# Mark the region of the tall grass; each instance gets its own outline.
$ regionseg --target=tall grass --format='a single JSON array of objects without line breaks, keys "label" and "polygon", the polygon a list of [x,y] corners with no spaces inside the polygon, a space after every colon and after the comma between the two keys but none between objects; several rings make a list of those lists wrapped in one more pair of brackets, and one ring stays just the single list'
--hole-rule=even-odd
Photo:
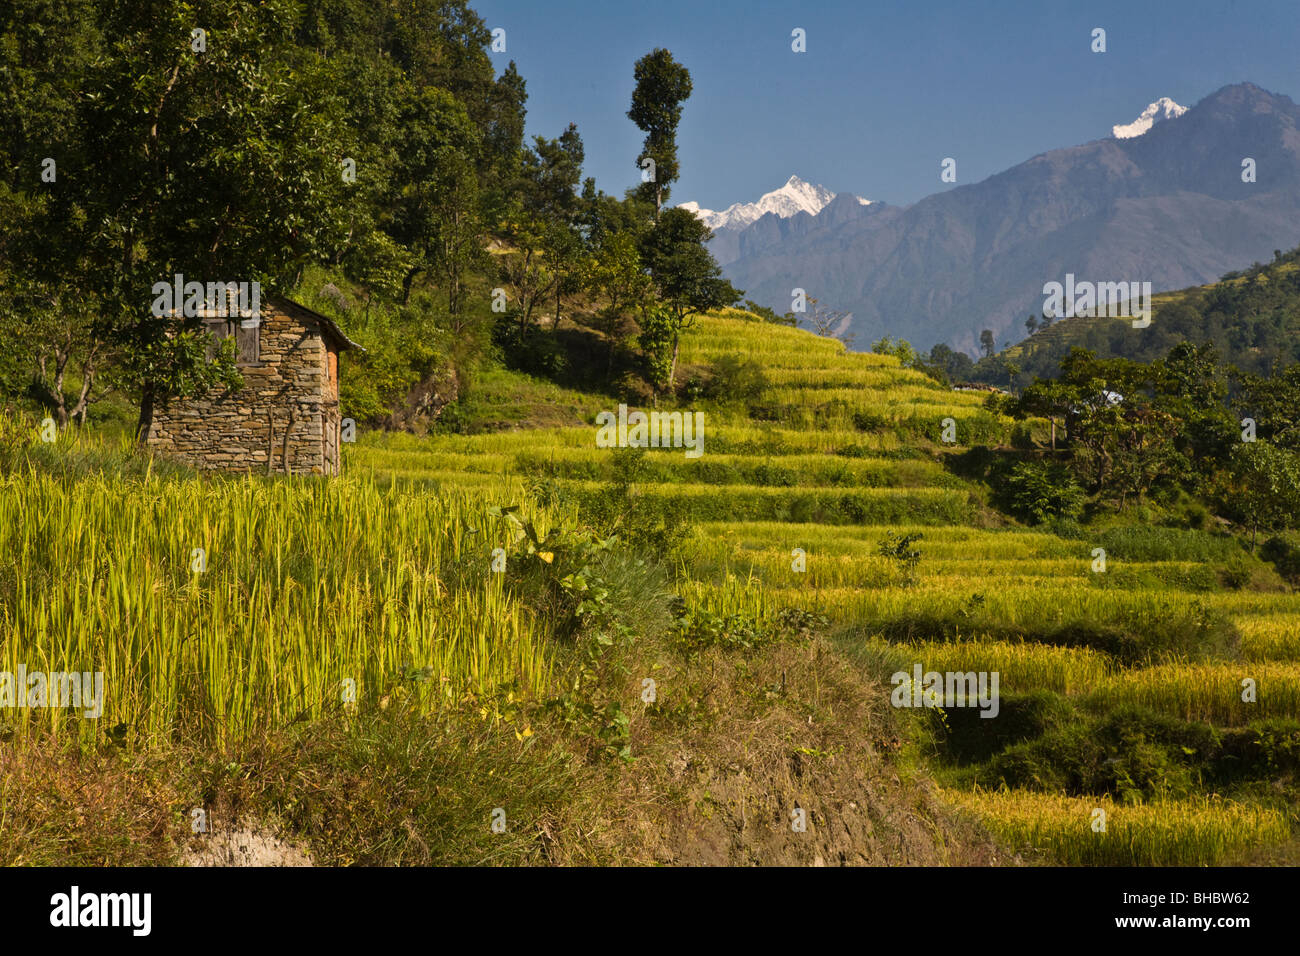
[{"label": "tall grass", "polygon": [[1016,693],[1044,689],[1063,694],[1080,693],[1100,684],[1113,668],[1107,656],[1087,648],[1059,648],[1029,643],[1015,644],[1000,642],[965,642],[956,644],[927,642],[920,644],[895,647],[896,656],[908,663],[906,669],[910,671],[912,663],[921,663],[924,671],[982,671],[998,673],[1000,693]]},{"label": "tall grass", "polygon": [[[1095,689],[1093,699],[1101,705],[1137,704],[1187,720],[1209,722],[1221,725],[1241,725],[1257,719],[1300,717],[1300,663],[1258,662],[1193,664],[1180,662],[1156,666],[1115,675]],[[1255,701],[1243,701],[1242,696],[1246,691],[1243,682],[1248,679],[1254,682]]]},{"label": "tall grass", "polygon": [[[0,479],[0,670],[103,672],[105,689],[104,715],[93,722],[62,708],[0,710],[0,719],[23,734],[46,730],[100,736],[113,727],[146,741],[183,733],[224,745],[238,737],[343,707],[347,688],[362,702],[396,692],[412,694],[428,707],[509,688],[521,694],[539,694],[548,683],[548,666],[535,625],[490,571],[490,548],[507,545],[504,529],[484,515],[489,499],[462,492],[417,496],[395,486],[384,492],[363,478],[291,483],[257,478],[136,480],[104,476],[73,481],[32,472]],[[206,571],[192,571],[196,548],[205,552]]]},{"label": "tall grass", "polygon": [[[1009,792],[944,793],[954,804],[974,811],[990,828],[1019,852],[1047,854],[1054,863],[1067,865],[1138,866],[1190,865],[1211,866],[1234,861],[1256,847],[1288,840],[1291,831],[1282,813],[1268,808],[1212,799],[1156,802],[1140,805],[1117,805],[1106,798],[1045,795],[1020,790]],[[1094,831],[1092,822],[1095,809],[1105,810],[1105,832]]]}]

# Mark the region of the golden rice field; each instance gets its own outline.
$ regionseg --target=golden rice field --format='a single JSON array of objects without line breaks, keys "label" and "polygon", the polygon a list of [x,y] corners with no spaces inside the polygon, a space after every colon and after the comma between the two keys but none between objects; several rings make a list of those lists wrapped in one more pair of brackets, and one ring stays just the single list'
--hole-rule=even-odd
[{"label": "golden rice field", "polygon": [[1118,805],[1108,799],[1073,798],[1004,791],[948,794],[955,804],[974,812],[1018,852],[1045,855],[1051,860],[1066,865],[1103,866],[1212,866],[1235,862],[1255,847],[1287,841],[1291,832],[1285,815],[1274,809],[1215,800],[1183,801],[1159,801],[1137,805]]},{"label": "golden rice field", "polygon": [[[573,518],[527,505],[528,479],[548,475],[561,489],[597,495],[614,476],[613,450],[595,447],[595,425],[433,436],[365,434],[346,450],[346,475],[327,482],[71,479],[29,474],[0,477],[0,668],[103,669],[112,692],[100,728],[128,724],[149,739],[194,732],[218,741],[345,706],[344,686],[371,701],[404,686],[434,708],[442,701],[503,691],[537,696],[552,678],[546,645],[535,625],[487,570],[491,547],[505,544],[505,529],[485,516],[488,505],[524,503],[540,526]],[[997,670],[1004,695],[1047,690],[1102,710],[1132,703],[1181,719],[1237,728],[1262,719],[1300,720],[1300,597],[1287,591],[1224,587],[1210,561],[1113,554],[1104,573],[1091,571],[1093,541],[1013,526],[988,512],[981,491],[945,471],[926,430],[858,430],[844,414],[823,425],[746,421],[725,410],[706,420],[703,456],[688,460],[681,449],[650,450],[636,495],[686,507],[695,530],[673,560],[680,595],[719,614],[765,615],[790,605],[823,614],[843,647],[931,670]],[[1019,790],[993,793],[947,788],[945,793],[1013,846],[1071,864],[1210,864],[1290,839],[1290,820],[1277,807],[1218,800],[1110,804],[1107,795],[1066,796]],[[982,395],[947,391],[888,356],[846,352],[837,343],[795,330],[712,316],[683,336],[682,362],[699,364],[732,353],[763,363],[773,404],[830,404],[887,420],[985,417]],[[1047,642],[1044,635],[1079,632],[1146,636],[1199,630],[1221,642],[1204,655],[1120,662],[1093,646]],[[910,577],[877,549],[890,532],[919,534],[920,560]],[[56,728],[69,716],[54,710],[0,714],[23,734]],[[1109,805],[1107,833],[1090,830],[1089,813]],[[192,571],[194,549],[204,550],[206,570]],[[1255,683],[1255,701],[1241,700],[1246,678]]]},{"label": "golden rice field", "polygon": [[[1211,563],[1194,557],[1133,558],[1113,554],[1104,573],[1092,571],[1093,540],[1067,539],[1025,528],[1000,528],[977,520],[973,496],[963,514],[934,519],[915,513],[915,495],[926,486],[958,495],[971,493],[924,455],[916,462],[904,458],[918,439],[887,431],[867,434],[836,425],[800,428],[728,421],[717,428],[723,447],[690,465],[667,452],[650,452],[657,483],[645,494],[687,497],[711,493],[735,509],[700,522],[678,566],[682,596],[719,613],[759,614],[787,605],[817,611],[835,622],[842,640],[930,670],[998,670],[1005,694],[1049,690],[1104,710],[1125,704],[1220,727],[1300,718],[1300,598],[1286,591],[1234,590],[1222,585]],[[1288,817],[1275,808],[1212,800],[1114,806],[1107,835],[1093,834],[1087,814],[1111,797],[1071,797],[1015,791],[1001,794],[951,794],[1016,846],[1041,849],[1060,862],[1090,864],[1208,864],[1291,838]],[[770,385],[767,399],[777,404],[837,404],[887,420],[978,415],[984,396],[946,391],[885,357],[843,353],[835,344],[786,329],[764,329],[761,340],[747,323],[709,318],[683,340],[683,361],[704,362],[727,351],[762,362]],[[1071,628],[1114,629],[1138,636],[1200,627],[1228,642],[1203,660],[1151,660],[1144,666],[1120,666],[1111,656],[1091,647],[1044,644],[1035,636]],[[810,488],[840,488],[864,483],[908,503],[903,516],[844,523],[803,519],[794,505]],[[708,462],[752,479],[760,464],[789,468],[794,477],[785,488],[723,483],[711,489],[686,477]],[[910,583],[876,547],[891,532],[920,534],[921,560]],[[958,622],[944,637],[890,646],[881,632],[920,620]],[[567,437],[553,473],[578,480],[578,453]],[[759,514],[747,503],[756,495],[791,503]],[[1247,678],[1255,683],[1254,701],[1241,700]],[[793,568],[797,548],[806,556],[803,571]]]},{"label": "golden rice field", "polygon": [[[25,735],[71,722],[81,734],[102,734],[121,724],[133,728],[141,743],[189,733],[223,746],[238,737],[406,688],[429,704],[512,688],[524,694],[541,692],[550,677],[545,647],[530,617],[503,590],[499,575],[488,573],[491,548],[508,544],[504,529],[487,521],[482,497],[461,489],[430,496],[394,486],[382,491],[364,477],[297,484],[250,479],[129,482],[99,477],[70,482],[36,473],[0,478],[0,596],[0,669],[102,671],[106,690],[103,717],[87,722],[60,708],[0,710],[10,729]],[[547,515],[533,513],[540,527],[547,527]]]}]

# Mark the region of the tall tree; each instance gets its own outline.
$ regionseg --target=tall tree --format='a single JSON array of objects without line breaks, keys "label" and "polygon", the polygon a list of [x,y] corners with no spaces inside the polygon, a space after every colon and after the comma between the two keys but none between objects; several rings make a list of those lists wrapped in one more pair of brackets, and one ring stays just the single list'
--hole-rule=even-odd
[{"label": "tall tree", "polygon": [[1198,347],[1187,341],[1175,346],[1164,359],[1155,363],[1156,403],[1181,423],[1175,443],[1187,460],[1187,477],[1193,480],[1207,476],[1210,470],[1205,465],[1225,462],[1232,444],[1239,439],[1240,427],[1225,404],[1228,394],[1227,376],[1219,361],[1217,349],[1210,342]]},{"label": "tall tree", "polygon": [[981,332],[979,339],[981,350],[985,358],[990,358],[996,353],[996,345],[994,335],[992,330],[986,329]]},{"label": "tall tree", "polygon": [[682,111],[682,104],[692,93],[692,82],[688,69],[675,61],[668,49],[656,48],[636,62],[634,70],[635,85],[628,117],[646,134],[642,153],[637,162],[638,169],[644,169],[643,163],[647,158],[653,162],[653,180],[642,183],[640,188],[644,195],[653,199],[657,221],[671,185],[679,176],[676,134]]},{"label": "tall tree", "polygon": [[125,371],[141,397],[141,437],[157,400],[211,383],[222,373],[211,368],[198,319],[151,315],[152,286],[179,273],[191,281],[256,281],[271,287],[290,284],[303,263],[343,229],[344,184],[339,166],[348,145],[336,73],[324,56],[291,43],[297,7],[291,0],[269,0],[256,6],[237,0],[212,0],[199,25],[190,4],[178,0],[155,0],[142,4],[105,4],[102,14],[102,33],[115,39],[87,74],[78,112],[78,137],[88,161],[65,174],[70,201],[84,210],[92,269],[83,279],[99,300],[123,350]]},{"label": "tall tree", "polygon": [[514,289],[516,300],[514,309],[521,337],[527,335],[537,306],[555,296],[558,321],[559,298],[565,290],[565,283],[574,276],[579,265],[581,202],[577,189],[581,176],[584,148],[576,126],[571,123],[558,139],[535,137],[533,148],[525,151],[518,186],[510,203],[504,231],[512,248],[501,257],[501,275]]},{"label": "tall tree", "polygon": [[663,212],[657,224],[645,235],[642,245],[642,261],[648,269],[657,295],[667,309],[672,349],[666,383],[671,389],[678,358],[681,332],[693,324],[693,318],[700,313],[734,303],[744,294],[721,277],[721,270],[703,243],[712,235],[709,227],[688,210],[672,208]]},{"label": "tall tree", "polygon": [[414,256],[403,279],[402,302],[407,303],[413,282],[420,273],[434,272],[446,285],[449,318],[454,322],[460,311],[461,277],[474,262],[479,249],[477,216],[478,182],[475,171],[481,139],[462,103],[440,88],[406,88],[400,116],[401,128],[408,131],[400,159],[395,168],[390,231]]}]

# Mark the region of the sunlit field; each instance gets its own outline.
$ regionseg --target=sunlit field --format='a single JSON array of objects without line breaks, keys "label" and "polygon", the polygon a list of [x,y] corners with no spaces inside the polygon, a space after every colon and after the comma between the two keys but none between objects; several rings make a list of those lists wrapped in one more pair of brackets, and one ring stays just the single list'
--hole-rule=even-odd
[{"label": "sunlit field", "polygon": [[[938,418],[985,419],[1005,435],[1010,424],[981,410],[982,396],[947,391],[888,357],[845,353],[838,343],[730,318],[702,319],[682,342],[686,363],[737,352],[763,363],[770,380],[765,400],[803,408],[792,420],[748,421],[727,407],[707,412],[702,456],[688,460],[681,449],[649,450],[630,491],[640,501],[682,510],[692,524],[684,542],[664,557],[685,604],[719,615],[769,616],[786,607],[823,615],[833,641],[870,672],[863,693],[889,695],[892,670],[996,671],[1008,702],[1047,694],[1059,734],[1137,707],[1143,721],[1287,740],[1300,720],[1300,600],[1232,539],[1216,535],[1138,536],[1099,531],[1064,536],[1014,524],[989,510],[980,490],[942,466]],[[225,747],[247,735],[409,693],[424,710],[503,695],[540,700],[555,680],[547,641],[538,624],[487,569],[493,547],[510,545],[506,527],[487,513],[490,506],[517,505],[543,529],[580,520],[570,506],[537,504],[539,482],[562,500],[597,500],[620,477],[616,455],[596,444],[595,424],[424,436],[364,432],[346,451],[346,474],[330,482],[152,476],[137,480],[16,472],[0,478],[1,668],[102,671],[110,687],[103,721],[82,721],[68,710],[7,711],[3,719],[20,742],[41,734],[103,735],[128,726],[144,741],[186,737]],[[1288,812],[1251,794],[1290,773],[1290,749],[1257,758],[1233,800],[1217,799],[1193,769],[1178,797],[1154,802],[1129,792],[1082,793],[995,783],[1000,765],[946,755],[948,729],[918,717],[918,740],[953,805],[977,816],[1026,859],[1088,865],[1221,863],[1290,839]],[[920,556],[910,568],[881,551],[889,536],[910,535]],[[813,426],[809,409],[835,403],[826,427]],[[1109,808],[1104,834],[1089,827],[1096,807]],[[1244,587],[1233,567],[1245,567],[1263,585]],[[1093,568],[1094,547],[1110,549],[1105,571]]]},{"label": "sunlit field", "polygon": [[502,590],[500,576],[486,573],[492,547],[508,543],[501,523],[488,521],[481,497],[464,490],[422,495],[396,485],[380,490],[363,475],[325,483],[266,483],[256,479],[126,481],[94,478],[67,481],[40,474],[0,478],[0,585],[6,613],[0,623],[0,670],[102,671],[107,688],[102,719],[83,722],[74,710],[57,708],[5,710],[3,719],[24,736],[46,730],[105,735],[115,727],[132,727],[142,743],[174,736],[196,737],[223,746],[254,733],[380,698],[402,686],[428,706],[508,689],[536,694],[548,684],[547,654],[532,620]]}]

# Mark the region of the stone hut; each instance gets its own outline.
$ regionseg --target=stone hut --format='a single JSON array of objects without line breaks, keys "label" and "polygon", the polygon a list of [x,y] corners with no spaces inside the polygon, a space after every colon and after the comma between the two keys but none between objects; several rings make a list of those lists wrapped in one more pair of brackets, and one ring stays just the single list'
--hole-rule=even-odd
[{"label": "stone hut", "polygon": [[212,309],[199,314],[216,342],[233,335],[237,345],[237,364],[245,383],[239,390],[213,389],[205,394],[156,403],[147,426],[147,444],[156,451],[199,468],[303,474],[338,475],[340,471],[339,354],[346,349],[359,349],[331,319],[288,299],[274,298],[262,303],[258,316],[242,317],[236,312],[228,317]]}]

